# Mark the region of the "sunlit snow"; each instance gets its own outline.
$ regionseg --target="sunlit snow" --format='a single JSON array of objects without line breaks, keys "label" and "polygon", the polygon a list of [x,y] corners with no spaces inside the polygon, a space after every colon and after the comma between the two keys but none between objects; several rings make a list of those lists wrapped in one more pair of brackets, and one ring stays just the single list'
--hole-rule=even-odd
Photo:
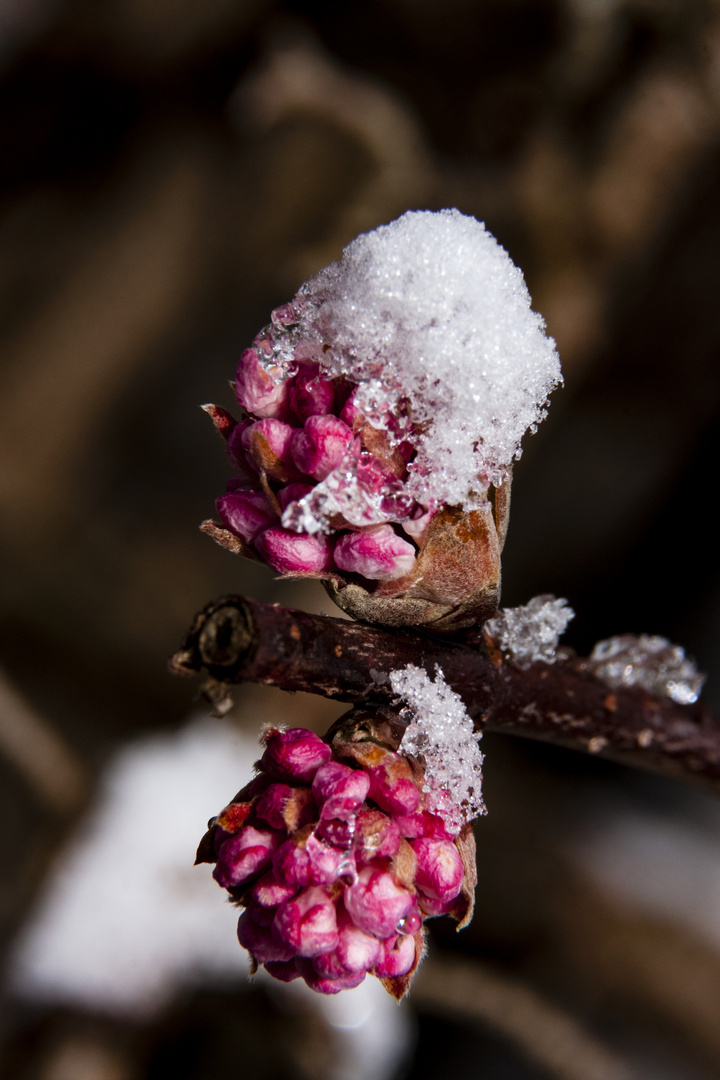
[{"label": "sunlit snow", "polygon": [[453,832],[457,832],[463,824],[486,812],[482,796],[482,766],[484,758],[477,745],[481,736],[474,732],[473,724],[461,699],[445,682],[442,672],[437,668],[434,682],[422,668],[408,665],[403,669],[391,672],[390,681],[393,691],[405,702],[409,723],[400,745],[400,751],[421,758],[426,768],[425,788],[428,809],[442,817]]}]

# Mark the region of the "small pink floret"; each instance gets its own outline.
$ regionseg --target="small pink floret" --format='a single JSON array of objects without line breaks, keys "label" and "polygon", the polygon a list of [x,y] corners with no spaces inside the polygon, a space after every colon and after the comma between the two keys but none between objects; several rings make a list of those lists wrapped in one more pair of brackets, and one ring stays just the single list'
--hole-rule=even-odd
[{"label": "small pink floret", "polygon": [[334,558],[337,566],[342,570],[359,574],[370,580],[385,580],[405,575],[413,569],[416,559],[416,552],[412,544],[398,536],[390,524],[384,524],[366,532],[346,534],[339,539],[335,547]]},{"label": "small pink floret", "polygon": [[251,348],[244,351],[238,365],[235,384],[235,394],[240,405],[248,412],[262,418],[286,416],[289,393],[288,381],[275,381],[261,364],[257,351]]},{"label": "small pink floret", "polygon": [[313,415],[306,420],[303,430],[295,433],[292,443],[292,454],[296,467],[303,473],[321,481],[342,463],[349,445],[353,439],[352,431],[339,418],[331,415]]},{"label": "small pink floret", "polygon": [[337,948],[332,952],[316,958],[313,962],[313,968],[322,976],[334,979],[367,971],[373,967],[381,952],[381,943],[377,938],[366,933],[357,927],[347,914],[343,913],[338,916],[339,939]]},{"label": "small pink floret", "polygon": [[358,814],[356,825],[356,856],[359,862],[364,863],[376,858],[393,858],[399,849],[401,838],[400,830],[395,820],[379,810],[367,809]]},{"label": "small pink floret", "polygon": [[278,419],[268,418],[251,424],[242,431],[241,441],[250,462],[259,472],[264,472],[273,479],[286,483],[299,477],[298,471],[294,464],[291,453],[291,447],[296,429]]},{"label": "small pink floret", "polygon": [[364,802],[370,786],[370,779],[364,771],[350,768],[338,762],[330,761],[319,769],[314,778],[312,786],[313,795],[321,806],[321,817],[348,820],[356,814]]},{"label": "small pink floret", "polygon": [[459,894],[462,884],[464,871],[461,857],[454,843],[448,840],[422,839],[410,841],[417,858],[417,866],[415,882],[418,889],[428,896],[443,903],[451,901]]},{"label": "small pink floret", "polygon": [[257,535],[254,545],[265,561],[278,573],[285,574],[319,573],[328,570],[332,562],[332,547],[327,537],[322,534],[312,536],[305,533],[297,533],[278,527],[272,527]]},{"label": "small pink floret", "polygon": [[390,939],[382,943],[382,950],[375,967],[375,975],[380,978],[391,978],[404,975],[411,971],[415,963],[417,947],[413,936],[399,936],[395,939]]},{"label": "small pink floret", "polygon": [[244,911],[239,918],[237,931],[239,943],[247,949],[256,960],[261,963],[274,962],[286,962],[292,960],[295,954],[294,949],[287,943],[279,940],[272,934],[271,930],[258,924],[250,911]]},{"label": "small pink floret", "polygon": [[279,489],[277,496],[282,512],[293,502],[297,502],[313,490],[313,485],[298,481]]},{"label": "small pink floret", "polygon": [[226,888],[235,888],[265,869],[271,864],[273,854],[282,840],[282,834],[271,830],[259,830],[247,824],[241,832],[231,837],[221,846],[213,875],[220,885]]},{"label": "small pink floret", "polygon": [[278,517],[266,495],[260,491],[249,489],[227,492],[216,500],[216,508],[223,524],[229,529],[248,543],[252,542],[258,533],[278,522]]},{"label": "small pink floret", "polygon": [[275,731],[267,738],[265,751],[261,760],[261,767],[272,776],[282,780],[286,779],[310,783],[319,767],[329,761],[332,756],[331,748],[313,732],[303,728],[294,728],[283,731]]},{"label": "small pink floret", "polygon": [[289,397],[289,404],[296,416],[303,421],[314,415],[321,415],[330,413],[333,407],[335,394],[334,383],[330,380],[319,378],[317,367],[307,367],[300,370],[298,375],[294,378]]},{"label": "small pink floret", "polygon": [[262,908],[274,908],[278,905],[291,899],[297,891],[297,887],[278,881],[273,872],[269,871],[262,876],[251,889],[251,895],[254,901]]},{"label": "small pink floret", "polygon": [[397,884],[391,874],[370,865],[365,867],[359,872],[356,882],[345,889],[344,902],[348,912],[357,927],[380,939],[386,938],[395,933],[398,925],[413,905],[413,898],[409,891]]},{"label": "small pink floret", "polygon": [[371,781],[369,796],[383,810],[394,815],[412,815],[418,809],[420,802],[420,793],[412,778],[407,761],[399,755],[389,755],[379,766],[367,768]]},{"label": "small pink floret", "polygon": [[296,954],[301,957],[311,958],[335,949],[338,943],[338,932],[335,905],[323,888],[314,887],[305,889],[294,899],[279,906],[273,924],[273,932],[284,942],[292,946]]}]

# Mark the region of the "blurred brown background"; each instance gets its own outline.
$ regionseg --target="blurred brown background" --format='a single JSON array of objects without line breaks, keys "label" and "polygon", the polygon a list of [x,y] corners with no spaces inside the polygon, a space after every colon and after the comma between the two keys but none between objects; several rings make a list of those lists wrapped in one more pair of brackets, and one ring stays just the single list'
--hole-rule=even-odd
[{"label": "blurred brown background", "polygon": [[[277,306],[356,235],[410,209],[454,206],[483,220],[520,266],[560,351],[567,383],[515,472],[513,516],[504,567],[506,605],[545,591],[567,597],[578,614],[567,641],[583,652],[604,636],[625,631],[659,633],[684,644],[709,674],[708,698],[720,710],[720,601],[715,514],[720,397],[720,4],[700,0],[0,0],[0,666],[0,806],[5,877],[0,894],[0,935],[10,944],[44,881],[48,860],[91,798],[95,776],[117,747],[145,731],[178,727],[194,705],[193,685],[167,676],[164,665],[198,606],[229,590],[319,610],[330,603],[308,586],[276,586],[270,575],[219,550],[197,531],[228,473],[224,454],[198,404],[211,399],[232,408],[229,384],[238,354]],[[489,820],[480,826],[481,900],[474,926],[459,939],[440,927],[441,946],[479,958],[581,1018],[594,1038],[653,1080],[702,1080],[720,1069],[720,949],[678,922],[656,922],[611,902],[558,854],[557,831],[579,795],[599,789],[691,821],[706,814],[683,791],[603,764],[497,738],[487,739]],[[307,1017],[290,1033],[260,989],[242,1000],[257,1019],[237,1034],[235,1001],[185,1000],[183,1017],[129,1029],[71,1013],[33,1013],[9,1002],[4,1033],[8,1076],[51,1080],[177,1077],[328,1075],[309,1051],[289,1067],[280,1050],[248,1050],[261,1026],[307,1042]],[[492,1079],[595,1075],[588,1063],[574,1074],[494,1033],[491,1011],[473,1028],[442,1020],[429,992],[419,996],[419,1042],[402,1067],[412,1077],[455,1072]],[[92,1022],[109,1056],[63,1073],[56,1055]],[[253,731],[278,702],[256,696],[235,718]],[[177,1050],[178,1031],[189,1023],[199,1032],[197,1061]],[[328,708],[301,701],[296,719],[323,728]]]}]

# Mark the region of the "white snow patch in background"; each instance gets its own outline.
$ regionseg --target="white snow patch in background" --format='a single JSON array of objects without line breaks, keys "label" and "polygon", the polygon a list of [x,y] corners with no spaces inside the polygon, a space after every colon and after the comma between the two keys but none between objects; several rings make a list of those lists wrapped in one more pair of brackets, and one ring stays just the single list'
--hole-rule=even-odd
[{"label": "white snow patch in background", "polygon": [[668,697],[679,704],[690,704],[697,701],[706,677],[698,671],[696,664],[686,656],[684,649],[659,636],[626,634],[613,637],[597,643],[587,661],[588,668],[600,679],[615,688],[640,687],[655,695]]},{"label": "white snow patch in background", "polygon": [[428,809],[439,815],[454,832],[458,832],[463,824],[486,812],[482,796],[482,766],[484,758],[478,746],[481,735],[475,733],[472,721],[461,698],[446,684],[441,669],[437,669],[434,683],[424,670],[408,664],[404,669],[390,672],[391,689],[406,703],[411,718],[400,745],[400,752],[417,756],[424,762],[426,770],[424,790],[428,796]]},{"label": "white snow patch in background", "polygon": [[485,629],[504,654],[508,654],[513,662],[520,665],[535,662],[554,663],[559,640],[575,613],[564,599],[557,599],[548,593],[533,598],[526,604],[516,608],[501,609],[496,616],[486,622]]},{"label": "white snow patch in background", "polygon": [[407,1007],[394,1001],[376,978],[368,977],[356,988],[333,995],[319,995],[312,991],[300,979],[288,984],[278,983],[260,969],[267,989],[281,998],[286,1008],[289,1001],[307,1007],[309,1002],[321,1013],[323,1020],[332,1028],[333,1038],[339,1042],[338,1052],[333,1062],[332,1080],[389,1080],[396,1075],[407,1055],[414,1036],[413,1014]]},{"label": "white snow patch in background", "polygon": [[184,985],[209,979],[244,979],[248,970],[247,955],[236,945],[237,910],[227,903],[207,867],[193,867],[195,851],[209,817],[220,809],[249,778],[258,753],[257,742],[241,736],[229,725],[204,719],[192,723],[177,734],[163,734],[141,739],[116,753],[101,782],[96,803],[47,879],[37,908],[18,944],[11,976],[12,988],[22,996],[69,1003],[140,1018],[164,1006]]},{"label": "white snow patch in background", "polygon": [[[193,866],[195,851],[207,823],[250,778],[261,749],[256,738],[242,734],[228,722],[202,718],[191,721],[181,731],[142,738],[116,753],[100,783],[97,800],[48,877],[40,901],[17,942],[10,969],[10,990],[20,997],[49,1004],[64,1004],[147,1022],[186,988],[221,984],[248,987],[249,958],[236,939],[237,909],[226,901],[226,893],[213,881],[209,865]],[[287,1008],[301,1000],[335,1030],[339,1051],[331,1080],[386,1080],[394,1075],[413,1038],[409,1018],[373,977],[332,999],[313,992],[302,982],[285,985],[264,976]]]}]

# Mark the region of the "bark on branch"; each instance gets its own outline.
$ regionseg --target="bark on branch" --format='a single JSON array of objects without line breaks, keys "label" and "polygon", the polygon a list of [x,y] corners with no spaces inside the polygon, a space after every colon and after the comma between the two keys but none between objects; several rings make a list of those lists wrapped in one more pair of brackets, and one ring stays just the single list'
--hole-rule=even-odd
[{"label": "bark on branch", "polygon": [[441,668],[447,683],[462,697],[477,728],[530,737],[699,782],[720,790],[720,727],[702,703],[682,706],[639,689],[612,689],[597,679],[581,659],[563,649],[554,665],[539,663],[519,668],[486,648],[481,638],[444,639],[420,632],[398,631],[296,611],[230,595],[210,604],[197,615],[182,648],[170,661],[175,674],[206,676],[205,691],[216,704],[228,695],[228,687],[244,682],[257,682],[291,691],[303,691],[354,704],[386,704],[394,698],[385,675],[412,662],[434,676],[436,666]]}]

